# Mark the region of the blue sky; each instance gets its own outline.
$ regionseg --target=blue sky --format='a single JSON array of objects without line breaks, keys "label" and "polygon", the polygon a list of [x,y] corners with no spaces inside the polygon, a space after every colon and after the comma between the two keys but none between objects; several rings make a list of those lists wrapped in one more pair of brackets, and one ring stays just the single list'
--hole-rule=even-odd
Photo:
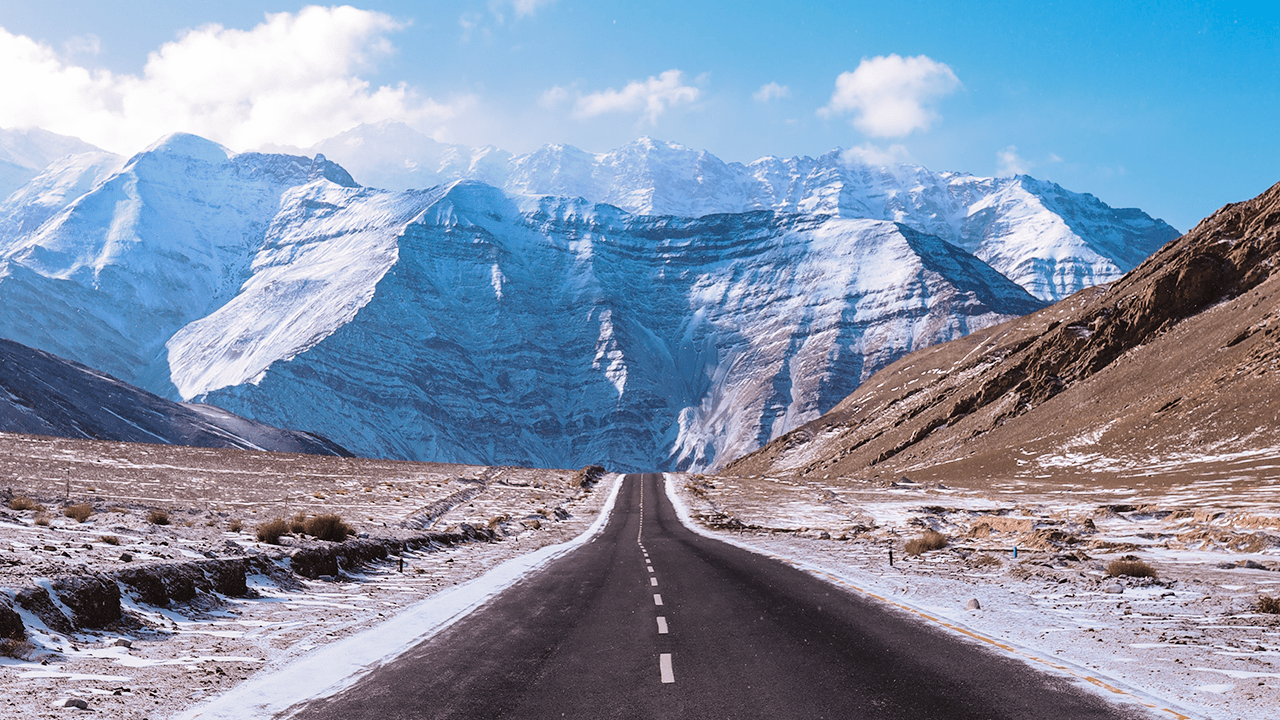
[{"label": "blue sky", "polygon": [[1121,206],[1138,206],[1184,230],[1224,203],[1249,198],[1280,180],[1280,11],[1271,3],[1189,2],[894,2],[768,3],[651,0],[642,4],[571,0],[440,0],[433,2],[364,2],[342,11],[284,2],[0,2],[0,127],[35,125],[83,138],[118,152],[133,152],[168,131],[191,130],[243,151],[267,143],[308,145],[363,120],[400,119],[437,139],[523,151],[554,142],[602,152],[644,134],[711,151],[725,160],[746,162],[763,155],[819,154],[836,147],[861,148],[868,158],[906,160],[931,168],[989,175],[1023,171]]}]

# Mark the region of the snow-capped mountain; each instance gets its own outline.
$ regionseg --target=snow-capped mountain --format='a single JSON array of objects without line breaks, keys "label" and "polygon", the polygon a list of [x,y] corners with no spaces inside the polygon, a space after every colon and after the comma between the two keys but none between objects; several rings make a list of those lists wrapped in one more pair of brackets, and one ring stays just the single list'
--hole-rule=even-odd
[{"label": "snow-capped mountain", "polygon": [[468,178],[499,186],[512,195],[535,199],[542,196],[575,197],[613,205],[636,214],[688,217],[767,210],[895,221],[940,238],[972,253],[1043,300],[1055,301],[1089,286],[1114,280],[1180,233],[1170,226],[1135,209],[1113,209],[1091,195],[1075,193],[1031,177],[985,178],[959,173],[935,173],[917,165],[873,166],[839,149],[818,157],[762,158],[748,164],[726,163],[710,153],[645,137],[607,153],[592,154],[567,145],[549,145],[527,155],[512,156],[490,148],[473,149],[438,143],[400,124],[385,123],[355,128],[311,149],[333,158],[365,183],[390,189],[421,187]]},{"label": "snow-capped mountain", "polygon": [[[764,212],[690,219],[633,215],[580,200],[546,199],[533,210],[523,210],[495,187],[465,181],[443,190],[399,194],[342,187],[322,180],[291,191],[254,264],[254,273],[235,300],[178,332],[169,343],[172,380],[185,397],[194,397],[268,423],[304,423],[361,454],[566,467],[605,459],[615,467],[703,466],[758,446],[844,397],[869,374],[906,352],[1039,308],[1042,304],[966,252],[896,223]],[[365,248],[365,262],[350,263],[352,247]]]},{"label": "snow-capped mountain", "polygon": [[11,341],[0,339],[0,432],[21,433],[87,439],[346,456],[350,453],[324,438],[309,433],[284,430],[243,418],[213,406],[190,403],[177,403],[166,400],[84,366]]},{"label": "snow-capped mountain", "polygon": [[[1137,211],[1114,211],[1094,199],[1024,177],[1006,180],[857,165],[840,154],[735,166],[673,144],[642,140],[605,157],[554,146],[521,158],[422,143],[437,176],[485,172],[499,187],[466,179],[410,192],[362,187],[324,155],[238,154],[195,136],[175,134],[125,162],[87,155],[56,162],[7,200],[0,221],[0,335],[76,360],[174,400],[199,399],[272,425],[317,430],[356,453],[409,459],[568,467],[603,461],[617,468],[708,467],[748,451],[831,408],[876,370],[911,350],[953,338],[1044,305],[980,258],[984,255],[1023,283],[1050,294],[1107,278],[1104,261],[1119,267],[1145,254],[1143,227],[1168,228]],[[688,216],[657,214],[676,206]]]},{"label": "snow-capped mountain", "polygon": [[[306,182],[314,170],[354,185],[342,169],[325,161],[279,155],[233,154],[212,142],[190,135],[173,135],[129,160],[120,170],[92,183],[92,188],[32,230],[20,220],[47,208],[39,203],[5,206],[12,221],[0,247],[0,301],[7,311],[0,321],[2,336],[80,362],[163,395],[173,396],[163,344],[183,325],[204,316],[232,298],[250,274],[250,262],[279,207],[284,190]],[[70,162],[54,167],[9,197],[12,202],[37,193],[40,182],[56,188],[83,182],[93,163]]]},{"label": "snow-capped mountain", "polygon": [[98,148],[77,138],[60,135],[36,128],[14,129],[0,129],[0,198],[7,196],[37,175],[53,161],[69,155],[98,152],[103,152]]}]

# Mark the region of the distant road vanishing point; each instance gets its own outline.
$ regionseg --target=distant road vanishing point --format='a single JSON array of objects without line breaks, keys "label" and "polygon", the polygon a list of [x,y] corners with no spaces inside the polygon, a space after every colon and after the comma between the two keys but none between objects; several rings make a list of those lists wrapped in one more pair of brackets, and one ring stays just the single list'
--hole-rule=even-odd
[{"label": "distant road vanishing point", "polygon": [[502,593],[480,609],[338,694],[291,709],[289,717],[328,720],[391,720],[431,718],[814,718],[1028,720],[1149,717],[1139,707],[1115,705],[1058,677],[1047,675],[769,558],[693,533],[679,521],[658,474],[627,475],[607,526],[594,539]]}]

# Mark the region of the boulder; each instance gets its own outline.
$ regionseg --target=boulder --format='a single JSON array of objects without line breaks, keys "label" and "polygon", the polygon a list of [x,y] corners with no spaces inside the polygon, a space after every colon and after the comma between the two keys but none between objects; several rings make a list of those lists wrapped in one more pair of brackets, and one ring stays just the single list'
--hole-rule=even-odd
[{"label": "boulder", "polygon": [[19,640],[24,640],[26,636],[25,628],[20,615],[11,607],[6,603],[0,601],[0,639]]},{"label": "boulder", "polygon": [[981,610],[981,605],[978,599],[972,597],[966,604],[966,610]]}]

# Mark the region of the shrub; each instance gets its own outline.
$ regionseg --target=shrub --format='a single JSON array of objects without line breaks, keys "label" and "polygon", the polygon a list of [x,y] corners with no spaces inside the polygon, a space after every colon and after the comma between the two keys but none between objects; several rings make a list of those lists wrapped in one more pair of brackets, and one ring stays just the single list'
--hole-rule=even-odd
[{"label": "shrub", "polygon": [[322,514],[311,518],[306,521],[306,533],[321,540],[332,541],[344,541],[348,535],[352,534],[352,530],[337,514]]},{"label": "shrub", "polygon": [[926,530],[921,537],[908,541],[904,547],[908,555],[916,556],[928,551],[940,549],[944,547],[948,544],[949,540],[947,536],[933,530]]},{"label": "shrub", "polygon": [[30,510],[41,512],[45,510],[44,506],[27,496],[16,496],[9,501],[8,505],[10,509],[15,511]]},{"label": "shrub", "polygon": [[242,531],[243,525],[243,521],[240,519],[231,519],[228,524],[228,531],[237,533]]},{"label": "shrub", "polygon": [[1157,572],[1152,566],[1131,556],[1127,556],[1111,561],[1105,571],[1108,577],[1126,576],[1131,577],[1144,577],[1157,578]]},{"label": "shrub", "polygon": [[306,533],[307,519],[305,512],[299,512],[294,515],[289,524],[289,531],[297,535],[302,535]]},{"label": "shrub", "polygon": [[1280,596],[1274,597],[1264,596],[1260,596],[1257,605],[1257,611],[1261,613],[1276,614],[1280,614]]},{"label": "shrub", "polygon": [[256,528],[256,536],[259,541],[274,544],[279,544],[279,540],[281,536],[289,532],[289,525],[283,518],[276,518],[267,522],[259,524]]},{"label": "shrub", "polygon": [[34,522],[36,525],[46,527],[50,525],[50,519],[46,514],[40,513],[34,518]]},{"label": "shrub", "polygon": [[975,567],[997,566],[1001,565],[1001,561],[997,558],[989,554],[981,554],[970,558],[970,563]]},{"label": "shrub", "polygon": [[64,515],[81,523],[85,522],[93,513],[92,507],[87,503],[78,503],[80,504],[71,505],[64,508]]},{"label": "shrub", "polygon": [[35,648],[34,644],[27,640],[17,640],[6,638],[0,639],[0,656],[22,660],[26,660],[34,652]]},{"label": "shrub", "polygon": [[153,509],[148,512],[147,521],[152,524],[159,525],[168,525],[170,522],[168,511],[161,509]]},{"label": "shrub", "polygon": [[120,545],[120,541],[119,537],[112,535],[105,536],[100,536],[99,541],[105,544],[116,546]]}]

